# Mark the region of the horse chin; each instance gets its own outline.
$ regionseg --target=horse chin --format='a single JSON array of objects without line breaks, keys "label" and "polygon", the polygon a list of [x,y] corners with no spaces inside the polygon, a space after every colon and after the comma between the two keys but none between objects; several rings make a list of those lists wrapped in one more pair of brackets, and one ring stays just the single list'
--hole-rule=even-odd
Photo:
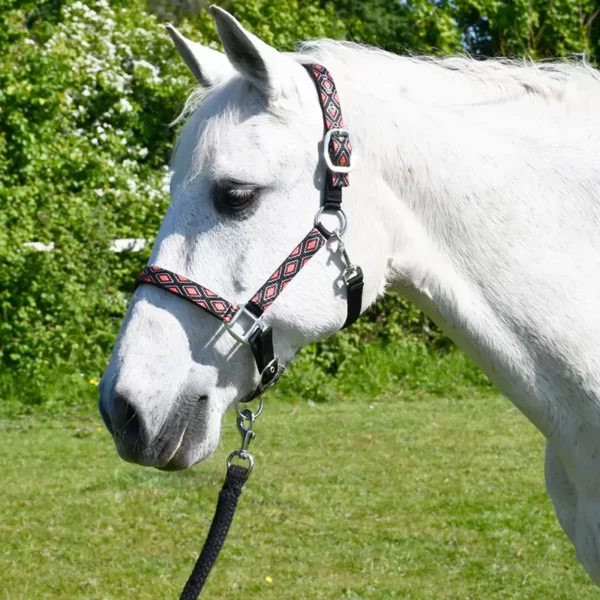
[{"label": "horse chin", "polygon": [[164,471],[174,471],[186,469],[208,458],[217,447],[220,436],[220,418],[217,411],[211,410],[206,396],[202,396],[193,406],[180,405],[177,417],[168,421],[165,425],[162,434],[158,436],[162,443],[161,451],[152,455],[151,459],[147,461],[140,460],[138,456],[133,462],[147,466],[151,466]]},{"label": "horse chin", "polygon": [[163,465],[155,465],[157,469],[164,471],[177,471],[186,469],[191,467],[207,458],[213,453],[217,446],[219,438],[219,431],[212,432],[206,425],[201,429],[205,430],[200,432],[201,436],[196,437],[193,424],[191,422],[183,435],[179,444],[167,463]]}]

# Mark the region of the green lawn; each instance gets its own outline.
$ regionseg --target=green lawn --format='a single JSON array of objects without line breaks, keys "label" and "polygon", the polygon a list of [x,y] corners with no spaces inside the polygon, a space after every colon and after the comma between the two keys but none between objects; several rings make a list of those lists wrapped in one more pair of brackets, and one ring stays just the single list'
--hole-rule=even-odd
[{"label": "green lawn", "polygon": [[[258,436],[252,447],[258,464],[245,490],[228,541],[205,589],[204,598],[242,599],[332,599],[345,598],[577,600],[600,599],[600,593],[589,582],[558,525],[543,484],[543,439],[509,403],[492,392],[474,392],[456,400],[400,393],[372,404],[357,401],[290,405],[269,396],[266,411],[256,425]],[[222,447],[210,461],[184,473],[163,473],[121,463],[96,414],[72,414],[64,416],[31,416],[0,421],[2,492],[0,499],[0,599],[84,598],[89,599],[176,599],[207,531],[225,468],[225,455],[239,443],[232,414],[226,421]]]}]

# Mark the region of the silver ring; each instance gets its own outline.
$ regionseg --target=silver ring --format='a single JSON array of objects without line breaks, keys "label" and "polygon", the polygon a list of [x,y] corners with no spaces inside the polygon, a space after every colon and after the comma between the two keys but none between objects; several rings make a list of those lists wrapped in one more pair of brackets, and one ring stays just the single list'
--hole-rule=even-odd
[{"label": "silver ring", "polygon": [[[245,410],[250,410],[246,407],[248,403],[237,402],[235,406],[236,412],[239,416],[246,420],[249,420],[241,413]],[[263,410],[264,406],[264,399],[262,393],[258,396],[259,400],[259,405],[256,413],[252,413],[253,415],[253,420],[260,416]]]},{"label": "silver ring", "polygon": [[228,470],[231,467],[233,458],[236,457],[240,458],[242,460],[247,460],[249,464],[247,469],[246,478],[250,475],[254,465],[254,460],[252,455],[245,451],[241,450],[234,450],[229,456],[227,460],[227,466]]},{"label": "silver ring", "polygon": [[317,212],[315,216],[314,225],[319,226],[323,229],[328,237],[336,236],[340,237],[344,235],[348,227],[348,219],[345,213],[342,208],[337,209],[336,213],[340,220],[341,224],[341,228],[336,229],[333,231],[328,230],[320,221],[322,215],[325,210],[325,206],[321,206]]}]

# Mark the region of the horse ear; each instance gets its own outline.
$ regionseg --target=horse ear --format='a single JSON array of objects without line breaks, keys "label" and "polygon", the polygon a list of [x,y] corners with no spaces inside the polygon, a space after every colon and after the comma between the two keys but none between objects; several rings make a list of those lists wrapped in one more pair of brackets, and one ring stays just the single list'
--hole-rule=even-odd
[{"label": "horse ear", "polygon": [[170,24],[166,24],[166,28],[176,48],[187,66],[195,78],[203,87],[210,88],[233,76],[235,72],[226,56],[220,52],[201,45],[186,38],[174,27]]},{"label": "horse ear", "polygon": [[241,24],[231,15],[226,11],[212,4],[209,9],[216,23],[217,30],[224,48],[225,52],[231,63],[240,73],[260,90],[265,91],[272,99],[280,96],[284,89],[285,78],[296,63],[291,60],[243,28]]}]

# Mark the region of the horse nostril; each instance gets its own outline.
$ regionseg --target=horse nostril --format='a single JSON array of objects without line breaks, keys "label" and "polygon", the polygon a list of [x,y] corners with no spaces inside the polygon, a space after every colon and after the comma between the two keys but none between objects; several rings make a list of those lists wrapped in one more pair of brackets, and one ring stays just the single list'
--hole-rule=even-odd
[{"label": "horse nostril", "polygon": [[142,435],[141,430],[140,419],[138,418],[137,411],[129,404],[127,404],[125,414],[126,421],[122,431],[122,436],[125,442],[130,444],[141,440]]},{"label": "horse nostril", "polygon": [[141,420],[135,408],[120,394],[116,394],[113,401],[113,410],[111,414],[112,427],[116,436],[117,434],[127,446],[133,446],[142,439],[142,429]]}]

